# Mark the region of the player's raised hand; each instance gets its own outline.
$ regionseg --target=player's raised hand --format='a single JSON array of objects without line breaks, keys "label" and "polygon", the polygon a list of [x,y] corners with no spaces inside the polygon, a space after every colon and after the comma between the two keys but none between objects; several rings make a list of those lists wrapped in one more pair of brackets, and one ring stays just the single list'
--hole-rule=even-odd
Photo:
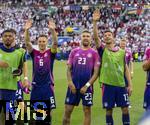
[{"label": "player's raised hand", "polygon": [[71,90],[74,95],[76,93],[76,89],[73,83],[69,83],[68,86]]},{"label": "player's raised hand", "polygon": [[32,20],[27,20],[27,22],[25,24],[24,29],[27,30],[31,28],[32,26]]},{"label": "player's raised hand", "polygon": [[100,15],[99,9],[96,9],[93,14],[93,21],[98,21],[100,19],[101,13]]},{"label": "player's raised hand", "polygon": [[51,30],[55,30],[56,26],[53,20],[49,20],[48,24],[48,28]]},{"label": "player's raised hand", "polygon": [[88,87],[87,86],[83,86],[80,90],[80,93],[83,94],[87,91]]}]

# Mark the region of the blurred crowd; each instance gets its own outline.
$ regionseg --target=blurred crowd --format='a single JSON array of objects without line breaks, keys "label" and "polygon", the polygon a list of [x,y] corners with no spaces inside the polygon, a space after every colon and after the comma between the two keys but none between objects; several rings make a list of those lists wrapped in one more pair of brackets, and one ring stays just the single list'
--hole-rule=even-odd
[{"label": "blurred crowd", "polygon": [[20,3],[22,5],[29,5],[40,4],[47,5],[45,4],[54,5],[62,5],[62,6],[70,4],[94,4],[105,3],[109,4],[113,3],[122,4],[144,4],[149,2],[149,0],[0,0],[1,3],[6,4],[6,3],[10,5]]},{"label": "blurred crowd", "polygon": [[[101,18],[99,22],[98,21],[99,34],[102,39],[103,33],[106,29],[109,29],[115,33],[116,39],[116,44],[118,44],[121,38],[127,38],[127,47],[131,49],[133,53],[143,53],[146,47],[150,45],[150,21],[149,23],[150,15],[150,9],[144,10],[143,12],[143,7],[148,4],[148,0],[89,0],[48,0],[11,0],[13,1],[7,0],[0,0],[0,33],[2,33],[4,29],[10,28],[14,28],[17,32],[17,37],[16,39],[18,44],[22,46],[24,45],[24,37],[23,35],[24,31],[23,27],[27,19],[33,19],[33,25],[30,30],[31,38],[32,43],[35,44],[36,37],[40,34],[47,34],[51,39],[51,35],[47,27],[47,23],[49,19],[53,19],[56,23],[57,31],[59,36],[64,36],[69,35],[72,37],[71,41],[61,44],[58,51],[63,53],[67,53],[67,55],[63,58],[67,58],[70,51],[73,48],[80,45],[80,32],[76,33],[70,31],[66,31],[67,27],[77,27],[81,30],[85,28],[90,30],[92,33],[92,14],[95,8],[99,8],[101,13]],[[77,3],[80,3],[84,5],[90,5],[87,9],[83,9],[80,5],[71,7],[75,9],[67,9],[69,5],[73,5]],[[129,9],[126,9],[131,7],[134,8],[134,7],[138,8],[138,12],[135,14],[128,14]],[[51,5],[56,5],[54,6]]]}]

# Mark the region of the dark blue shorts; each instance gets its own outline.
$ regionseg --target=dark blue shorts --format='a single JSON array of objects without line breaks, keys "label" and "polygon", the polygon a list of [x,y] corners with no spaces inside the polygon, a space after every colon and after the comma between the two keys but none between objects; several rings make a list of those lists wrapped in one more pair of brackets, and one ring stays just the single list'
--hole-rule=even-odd
[{"label": "dark blue shorts", "polygon": [[18,90],[16,92],[16,96],[18,100],[23,100],[23,92],[20,81],[18,81],[17,86],[18,86]]},{"label": "dark blue shorts", "polygon": [[86,93],[85,94],[81,94],[79,88],[76,93],[77,94],[73,94],[68,86],[67,94],[66,95],[65,104],[77,106],[79,105],[80,99],[82,99],[82,104],[85,106],[92,106],[93,104],[93,94],[92,87],[89,87]]},{"label": "dark blue shorts", "polygon": [[144,98],[144,102],[143,107],[146,109],[150,109],[150,85],[147,85],[145,89]]},{"label": "dark blue shorts", "polygon": [[2,109],[3,106],[5,112],[6,107],[6,103],[16,104],[16,102],[18,99],[16,95],[16,90],[10,90],[0,89],[0,113]]},{"label": "dark blue shorts", "polygon": [[54,86],[49,84],[45,84],[40,86],[36,85],[32,85],[31,97],[30,100],[33,101],[49,101],[50,103],[50,107],[51,109],[55,109],[56,107],[55,99],[54,92],[54,88],[53,90]]},{"label": "dark blue shorts", "polygon": [[120,87],[114,86],[103,84],[103,88],[102,86],[103,92],[103,96],[102,100],[103,104],[103,108],[110,109],[110,108],[114,108],[114,107],[116,103],[117,107],[128,107],[129,105],[129,99],[126,87]]}]

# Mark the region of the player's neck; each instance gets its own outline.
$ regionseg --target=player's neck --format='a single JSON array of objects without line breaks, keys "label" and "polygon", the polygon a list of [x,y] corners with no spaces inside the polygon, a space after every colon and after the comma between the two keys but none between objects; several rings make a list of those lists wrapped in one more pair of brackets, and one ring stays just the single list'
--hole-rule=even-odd
[{"label": "player's neck", "polygon": [[112,50],[114,48],[114,44],[106,44],[106,48]]},{"label": "player's neck", "polygon": [[47,50],[40,50],[40,53],[43,53]]},{"label": "player's neck", "polygon": [[12,46],[7,46],[4,44],[3,44],[6,49],[10,49],[11,47]]},{"label": "player's neck", "polygon": [[89,46],[82,46],[83,51],[84,50],[87,50],[91,47]]}]

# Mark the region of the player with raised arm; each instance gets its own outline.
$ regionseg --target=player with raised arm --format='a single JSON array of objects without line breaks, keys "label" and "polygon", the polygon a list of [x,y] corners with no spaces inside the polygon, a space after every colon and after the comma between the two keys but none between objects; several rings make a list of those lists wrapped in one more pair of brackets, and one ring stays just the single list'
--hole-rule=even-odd
[{"label": "player with raised arm", "polygon": [[[50,108],[49,112],[47,109],[47,114],[49,117],[49,121],[44,123],[45,124],[51,125],[51,109],[54,109],[56,107],[54,93],[54,88],[53,71],[53,66],[55,57],[57,50],[57,35],[55,29],[55,23],[51,21],[50,20],[48,26],[52,34],[52,47],[49,49],[47,49],[48,39],[46,35],[40,35],[37,40],[38,44],[39,50],[33,49],[32,45],[30,41],[29,30],[30,29],[32,25],[32,21],[30,20],[28,20],[25,25],[25,40],[28,52],[29,52],[32,58],[33,64],[33,76],[31,96],[31,101],[45,101],[49,102],[49,106],[48,107]],[[36,124],[40,123],[42,121],[35,121]]]},{"label": "player with raised arm", "polygon": [[[125,57],[125,51],[121,49],[115,47],[115,43],[114,34],[109,30],[105,31],[104,35],[104,39],[105,45],[102,44],[100,39],[98,35],[97,21],[100,19],[100,14],[99,10],[95,10],[93,14],[93,30],[95,42],[97,49],[101,59],[102,59],[100,73],[100,82],[103,86],[103,100],[102,98],[103,104],[103,108],[107,109],[106,110],[106,124],[109,125],[114,125],[114,123],[112,115],[115,104],[118,106],[116,107],[121,107],[122,111],[122,121],[123,125],[130,125],[130,120],[128,106],[129,104],[128,95],[131,96],[132,90],[132,86],[131,79],[128,67],[126,64]],[[125,75],[128,81],[128,87],[126,88],[124,77]]]},{"label": "player with raised arm", "polygon": [[91,107],[93,103],[93,84],[95,81],[98,75],[100,62],[98,54],[95,50],[90,47],[91,41],[91,34],[88,30],[84,30],[81,35],[81,41],[82,47],[77,48],[72,50],[69,56],[68,62],[67,64],[68,66],[67,70],[67,74],[68,88],[65,101],[65,111],[63,119],[63,125],[70,125],[71,112],[72,114],[74,107],[75,105],[76,107],[79,103],[81,98],[82,100],[83,110],[84,114],[84,118],[83,125],[90,125],[91,123]]}]

